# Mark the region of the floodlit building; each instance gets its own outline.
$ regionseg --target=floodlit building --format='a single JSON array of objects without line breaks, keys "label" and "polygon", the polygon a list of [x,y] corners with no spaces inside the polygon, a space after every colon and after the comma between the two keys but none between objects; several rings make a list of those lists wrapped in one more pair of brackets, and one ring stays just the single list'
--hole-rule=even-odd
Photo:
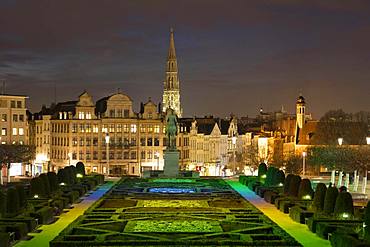
[{"label": "floodlit building", "polygon": [[[1,127],[0,144],[12,144],[27,145],[29,142],[29,128],[27,118],[27,114],[26,99],[29,97],[22,95],[0,94],[0,105]],[[13,163],[10,170],[10,176],[21,175],[25,174],[27,164]]]}]

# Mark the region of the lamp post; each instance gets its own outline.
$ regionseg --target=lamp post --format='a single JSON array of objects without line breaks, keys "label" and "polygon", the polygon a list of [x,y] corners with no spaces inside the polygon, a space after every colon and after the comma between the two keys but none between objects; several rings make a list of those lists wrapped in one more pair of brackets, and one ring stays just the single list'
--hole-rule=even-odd
[{"label": "lamp post", "polygon": [[302,153],[303,161],[303,165],[302,163],[303,167],[302,166],[303,169],[303,178],[305,175],[306,165],[305,161],[306,161],[307,152],[303,151]]},{"label": "lamp post", "polygon": [[[338,187],[342,186],[342,182],[343,172],[342,169],[339,173],[338,183]],[[338,143],[340,147],[342,146],[343,142],[343,138],[341,137],[338,138]]]},{"label": "lamp post", "polygon": [[154,154],[154,156],[157,161],[157,169],[155,170],[159,170],[159,156],[160,156],[158,151],[157,150]]},{"label": "lamp post", "polygon": [[235,162],[236,150],[236,140],[237,140],[236,136],[232,136],[233,153],[233,175],[235,172],[235,166],[236,160]]},{"label": "lamp post", "polygon": [[106,145],[106,152],[107,168],[107,174],[109,177],[109,157],[110,159],[109,148],[110,138],[109,133],[106,133],[105,139]]}]

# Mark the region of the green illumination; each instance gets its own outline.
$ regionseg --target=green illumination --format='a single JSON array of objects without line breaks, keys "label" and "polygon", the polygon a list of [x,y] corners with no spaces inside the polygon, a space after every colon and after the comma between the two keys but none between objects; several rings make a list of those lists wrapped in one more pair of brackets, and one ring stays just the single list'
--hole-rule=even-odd
[{"label": "green illumination", "polygon": [[76,175],[77,178],[82,178],[83,176],[83,175],[79,173],[77,174]]},{"label": "green illumination", "polygon": [[278,186],[281,186],[279,187],[283,186],[283,183],[279,183]]},{"label": "green illumination", "polygon": [[39,198],[39,196],[40,195],[36,194],[33,196],[35,199]]},{"label": "green illumination", "polygon": [[266,178],[266,174],[264,174],[260,177],[263,178],[265,179]]},{"label": "green illumination", "polygon": [[310,195],[306,195],[301,198],[304,200],[311,200],[311,196]]},{"label": "green illumination", "polygon": [[349,218],[349,214],[347,213],[343,213],[342,216],[344,218]]}]

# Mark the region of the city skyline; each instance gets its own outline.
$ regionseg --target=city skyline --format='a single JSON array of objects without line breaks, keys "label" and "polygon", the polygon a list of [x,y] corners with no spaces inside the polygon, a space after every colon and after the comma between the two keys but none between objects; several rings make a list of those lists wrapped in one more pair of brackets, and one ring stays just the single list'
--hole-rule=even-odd
[{"label": "city skyline", "polygon": [[[370,73],[366,68],[370,67],[369,35],[370,19],[368,15],[370,4],[364,1],[353,1],[346,3],[331,1],[324,3],[303,1],[299,3],[292,1],[237,1],[231,6],[225,1],[175,3],[166,1],[153,3],[141,1],[110,2],[90,1],[87,8],[87,1],[55,2],[35,1],[4,1],[0,3],[0,27],[3,31],[0,37],[0,79],[6,81],[6,93],[23,94],[30,96],[29,107],[34,112],[40,110],[43,104],[50,105],[54,100],[54,87],[57,92],[56,102],[75,100],[85,89],[94,96],[94,101],[120,90],[133,98],[135,110],[150,97],[157,103],[162,101],[162,96],[170,28],[174,26],[184,116],[207,115],[227,116],[233,113],[239,116],[256,116],[261,106],[267,111],[279,110],[282,106],[293,114],[295,101],[300,92],[307,98],[308,110],[317,119],[328,110],[342,108],[347,112],[369,111],[368,97]],[[192,16],[184,15],[190,12]]]}]

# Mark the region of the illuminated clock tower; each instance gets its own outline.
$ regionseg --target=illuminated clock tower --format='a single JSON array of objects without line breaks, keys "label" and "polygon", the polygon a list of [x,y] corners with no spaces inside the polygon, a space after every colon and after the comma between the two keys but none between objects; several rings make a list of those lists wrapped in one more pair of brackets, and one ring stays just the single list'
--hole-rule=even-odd
[{"label": "illuminated clock tower", "polygon": [[178,68],[174,40],[174,32],[172,28],[170,30],[170,45],[169,47],[166,68],[166,77],[164,82],[164,86],[162,108],[163,112],[166,112],[167,109],[170,108],[174,110],[178,117],[182,117],[182,110],[180,100],[180,89],[179,84],[180,84],[178,76]]}]

